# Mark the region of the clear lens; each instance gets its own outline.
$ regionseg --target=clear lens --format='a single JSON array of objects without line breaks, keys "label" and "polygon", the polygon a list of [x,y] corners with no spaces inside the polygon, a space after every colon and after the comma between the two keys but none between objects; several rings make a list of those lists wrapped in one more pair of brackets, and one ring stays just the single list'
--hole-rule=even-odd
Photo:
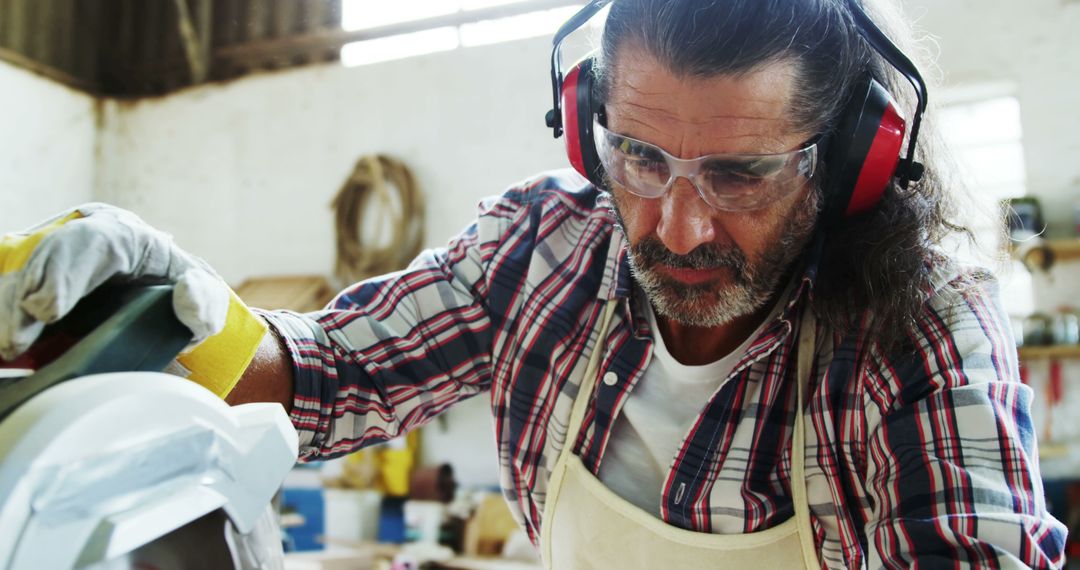
[{"label": "clear lens", "polygon": [[723,210],[749,210],[761,208],[798,190],[804,182],[813,176],[817,150],[816,143],[789,153],[761,155],[709,155],[692,159],[680,159],[654,145],[610,132],[594,120],[594,138],[601,163],[610,178],[631,193],[646,198],[659,198],[681,176],[691,181],[704,201],[714,207]]},{"label": "clear lens", "polygon": [[626,186],[633,184],[635,194],[650,198],[660,197],[666,189],[671,173],[663,151],[653,145],[611,133],[601,127],[594,131],[601,162],[608,174],[621,185]]}]

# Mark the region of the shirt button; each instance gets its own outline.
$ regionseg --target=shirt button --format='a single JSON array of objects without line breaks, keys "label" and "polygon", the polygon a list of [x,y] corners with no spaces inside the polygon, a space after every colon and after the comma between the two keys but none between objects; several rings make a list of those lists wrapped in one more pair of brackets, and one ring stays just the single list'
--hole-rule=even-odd
[{"label": "shirt button", "polygon": [[603,376],[603,381],[606,385],[611,386],[616,385],[618,381],[618,377],[616,373],[612,372],[608,372]]}]

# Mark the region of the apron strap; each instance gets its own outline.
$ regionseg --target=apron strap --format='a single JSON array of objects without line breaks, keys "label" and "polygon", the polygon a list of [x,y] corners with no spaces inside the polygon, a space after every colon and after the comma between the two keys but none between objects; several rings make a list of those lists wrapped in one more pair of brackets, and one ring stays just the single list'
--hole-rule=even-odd
[{"label": "apron strap", "polygon": [[805,421],[803,410],[806,404],[804,390],[811,377],[815,352],[816,336],[816,319],[808,306],[802,316],[798,342],[796,387],[797,397],[791,453],[792,468],[790,477],[792,497],[796,519],[799,526],[799,534],[806,569],[821,567],[817,557],[813,528],[811,522],[805,475]]}]

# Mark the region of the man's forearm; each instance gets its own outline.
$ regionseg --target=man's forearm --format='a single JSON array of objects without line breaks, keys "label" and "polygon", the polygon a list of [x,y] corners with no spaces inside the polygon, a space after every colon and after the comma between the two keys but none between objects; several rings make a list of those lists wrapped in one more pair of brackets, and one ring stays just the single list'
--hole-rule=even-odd
[{"label": "man's forearm", "polygon": [[268,331],[262,340],[252,361],[236,385],[226,398],[226,402],[232,405],[255,402],[279,402],[287,411],[291,411],[294,389],[293,368],[288,352],[282,340],[272,331]]}]

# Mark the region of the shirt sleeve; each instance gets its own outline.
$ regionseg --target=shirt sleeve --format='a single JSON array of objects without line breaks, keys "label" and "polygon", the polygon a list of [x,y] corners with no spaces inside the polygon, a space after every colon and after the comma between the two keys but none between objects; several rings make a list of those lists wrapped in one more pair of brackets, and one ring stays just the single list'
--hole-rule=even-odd
[{"label": "shirt sleeve", "polygon": [[1064,562],[1065,527],[1047,512],[1038,464],[1037,445],[1030,415],[1032,389],[1020,383],[1015,346],[989,277],[976,280],[969,277],[957,279],[930,300],[912,335],[912,345],[898,357],[880,359],[868,377],[873,412],[868,417],[866,489],[873,515],[866,528],[869,568],[945,567],[1006,568],[1059,568]]},{"label": "shirt sleeve", "polygon": [[261,312],[284,342],[292,362],[295,392],[291,419],[300,436],[300,460],[328,459],[396,437],[425,423],[453,404],[490,388],[493,319],[485,300],[489,281],[489,266],[508,234],[520,232],[528,217],[512,191],[499,198],[482,201],[478,218],[444,248],[422,252],[406,270],[358,283],[340,293],[325,311],[303,314],[285,311]]}]

